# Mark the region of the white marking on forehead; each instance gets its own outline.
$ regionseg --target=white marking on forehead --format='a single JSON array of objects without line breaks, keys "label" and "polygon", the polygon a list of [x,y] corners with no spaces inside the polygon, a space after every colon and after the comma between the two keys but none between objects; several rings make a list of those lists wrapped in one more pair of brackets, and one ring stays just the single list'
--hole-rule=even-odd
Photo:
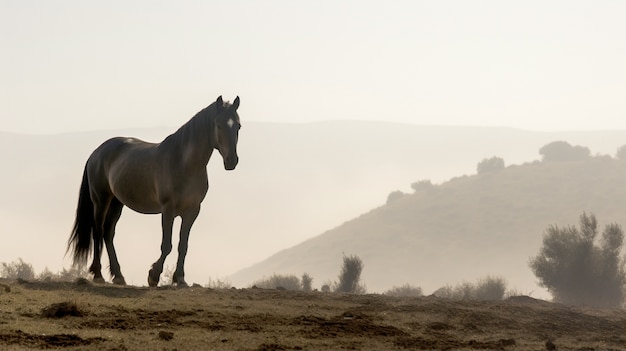
[{"label": "white marking on forehead", "polygon": [[234,124],[234,121],[231,117],[229,120],[228,118],[227,125],[230,127],[228,128],[232,128]]}]

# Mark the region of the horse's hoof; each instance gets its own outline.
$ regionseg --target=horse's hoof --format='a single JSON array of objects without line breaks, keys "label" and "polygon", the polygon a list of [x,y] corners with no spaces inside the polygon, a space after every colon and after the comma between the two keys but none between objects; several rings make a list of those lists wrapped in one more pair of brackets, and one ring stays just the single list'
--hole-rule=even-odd
[{"label": "horse's hoof", "polygon": [[150,287],[156,287],[158,285],[159,281],[159,279],[153,279],[149,274],[148,279],[148,283]]},{"label": "horse's hoof", "polygon": [[116,285],[126,285],[126,283],[124,277],[116,277],[113,279],[113,283]]},{"label": "horse's hoof", "polygon": [[104,284],[105,282],[104,278],[102,277],[94,277],[93,282],[96,284]]},{"label": "horse's hoof", "polygon": [[180,282],[177,282],[176,285],[177,288],[189,288],[189,285],[184,281]]}]

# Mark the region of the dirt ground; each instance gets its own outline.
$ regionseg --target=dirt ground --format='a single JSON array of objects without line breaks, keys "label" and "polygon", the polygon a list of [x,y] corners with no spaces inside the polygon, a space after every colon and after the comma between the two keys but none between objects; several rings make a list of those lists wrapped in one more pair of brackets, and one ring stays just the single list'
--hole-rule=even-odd
[{"label": "dirt ground", "polygon": [[79,350],[390,350],[414,349],[460,350],[626,350],[626,311],[590,309],[566,306],[533,299],[529,297],[516,297],[497,302],[453,301],[433,297],[397,298],[378,295],[357,295],[253,289],[214,290],[198,287],[185,289],[165,288],[122,287],[108,285],[94,285],[86,281],[73,283],[9,281],[0,280],[0,350],[64,349]]}]

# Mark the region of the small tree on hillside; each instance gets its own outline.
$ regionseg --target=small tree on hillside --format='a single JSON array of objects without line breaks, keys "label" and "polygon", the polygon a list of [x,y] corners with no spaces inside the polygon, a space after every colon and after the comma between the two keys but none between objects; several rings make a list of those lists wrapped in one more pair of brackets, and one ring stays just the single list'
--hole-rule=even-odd
[{"label": "small tree on hillside", "polygon": [[482,174],[499,171],[505,168],[505,164],[504,159],[495,156],[488,159],[486,158],[477,164],[477,174]]},{"label": "small tree on hillside", "polygon": [[586,159],[590,157],[590,151],[587,147],[579,146],[573,146],[564,141],[556,141],[545,145],[539,150],[539,154],[542,155],[542,161],[547,162],[577,161]]},{"label": "small tree on hillside", "polygon": [[433,188],[433,185],[431,181],[431,180],[426,179],[428,180],[422,180],[415,182],[411,184],[411,188],[415,191],[425,190]]},{"label": "small tree on hillside", "polygon": [[555,301],[572,304],[605,307],[620,307],[624,301],[624,288],[626,284],[625,259],[620,257],[624,236],[622,228],[616,224],[610,224],[605,227],[600,242],[600,247],[594,244],[597,234],[597,220],[593,214],[587,215],[583,213],[580,217],[579,229],[573,226],[561,228],[554,226],[549,227],[544,236],[543,245],[538,256],[531,259],[530,266],[534,273],[540,279],[540,285],[545,287],[551,292]]},{"label": "small tree on hillside", "polygon": [[626,145],[622,145],[624,146],[619,147],[616,153],[616,158],[621,161],[625,161],[626,163]]},{"label": "small tree on hillside", "polygon": [[335,292],[340,292],[362,294],[366,291],[365,287],[360,284],[360,276],[364,266],[362,261],[357,255],[347,256],[344,255],[343,260],[343,265],[339,277],[339,281],[336,285]]},{"label": "small tree on hillside", "polygon": [[401,198],[405,196],[406,195],[402,192],[403,191],[397,190],[390,193],[387,198],[387,202],[386,203],[388,204]]},{"label": "small tree on hillside", "polygon": [[313,278],[307,273],[303,273],[301,280],[302,290],[306,292],[308,292],[312,291],[312,284]]}]

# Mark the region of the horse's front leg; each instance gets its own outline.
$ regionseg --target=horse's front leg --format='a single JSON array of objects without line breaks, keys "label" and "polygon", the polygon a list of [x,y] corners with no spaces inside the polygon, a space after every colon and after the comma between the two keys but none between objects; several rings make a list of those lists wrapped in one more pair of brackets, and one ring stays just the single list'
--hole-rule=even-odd
[{"label": "horse's front leg", "polygon": [[154,287],[158,285],[161,273],[162,273],[165,260],[167,256],[172,250],[172,230],[174,219],[174,215],[169,211],[164,211],[162,214],[162,234],[161,255],[157,261],[153,265],[149,272],[148,278],[148,282],[149,286]]},{"label": "horse's front leg", "polygon": [[178,257],[176,269],[172,278],[172,282],[175,283],[179,287],[187,287],[187,284],[184,279],[184,265],[187,252],[188,248],[188,241],[190,233],[191,228],[196,219],[198,215],[200,210],[200,206],[198,206],[185,213],[182,217],[179,245],[178,246]]}]

